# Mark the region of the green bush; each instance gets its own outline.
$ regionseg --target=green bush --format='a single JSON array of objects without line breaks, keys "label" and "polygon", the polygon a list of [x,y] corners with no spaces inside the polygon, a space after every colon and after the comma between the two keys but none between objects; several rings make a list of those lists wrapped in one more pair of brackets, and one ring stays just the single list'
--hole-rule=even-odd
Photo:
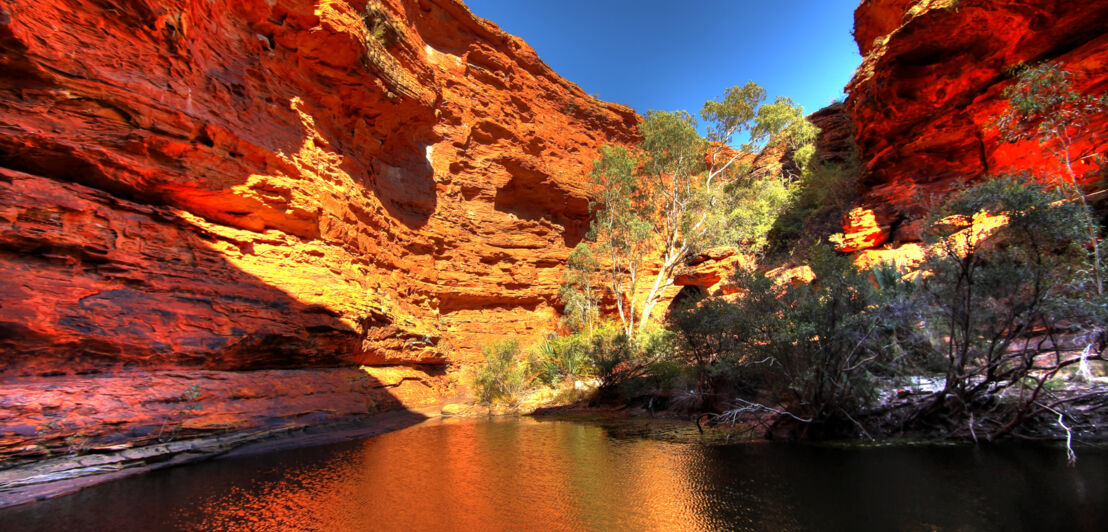
[{"label": "green bush", "polygon": [[516,339],[502,341],[484,350],[485,360],[470,370],[469,379],[479,403],[513,402],[533,381],[549,386],[570,379],[594,377],[599,381],[600,395],[606,398],[631,398],[654,390],[668,388],[681,374],[683,369],[672,360],[675,336],[660,325],[648,326],[632,342],[614,321],[599,323],[591,334],[583,330],[564,336],[553,335],[529,347],[525,361],[521,356],[521,349]]},{"label": "green bush", "polygon": [[616,323],[608,322],[598,327],[592,336],[576,335],[575,347],[582,350],[586,357],[585,363],[590,375],[594,375],[599,382],[598,391],[601,399],[630,399],[653,390],[663,389],[671,385],[680,372],[671,359],[674,341],[674,334],[659,325],[650,325],[632,339]]},{"label": "green bush", "polygon": [[530,349],[531,355],[528,364],[530,369],[536,373],[539,380],[545,384],[553,384],[566,379],[571,379],[595,374],[595,367],[591,355],[591,341],[587,331],[580,331],[564,336],[553,335],[538,343]]},{"label": "green bush", "polygon": [[[1106,300],[1097,294],[1085,245],[1089,218],[1083,204],[1065,200],[1060,192],[1022,178],[998,177],[952,195],[930,216],[928,235],[933,252],[923,267],[921,302],[925,319],[935,331],[930,351],[944,360],[945,389],[919,406],[917,413],[905,423],[947,424],[954,435],[995,437],[1007,434],[1041,409],[1040,398],[1046,382],[1064,366],[1076,363],[1079,357],[1033,338],[1057,338],[1061,335],[1096,335],[1105,321]],[[1006,216],[1007,222],[989,230],[980,215]],[[1019,390],[1003,408],[997,408],[996,398],[1007,389]],[[970,225],[976,217],[980,224]]]},{"label": "green bush", "polygon": [[778,252],[791,248],[805,249],[814,244],[816,240],[839,231],[842,218],[851,207],[857,196],[856,189],[859,166],[856,155],[851,154],[845,162],[831,162],[815,164],[794,186],[795,190],[788,205],[776,219],[768,237],[770,247]]},{"label": "green bush", "polygon": [[733,302],[710,298],[672,314],[671,322],[681,339],[681,357],[698,370],[698,392],[704,395],[718,394],[724,386],[749,400],[792,413],[781,420],[802,420],[809,425],[809,436],[830,436],[852,427],[851,415],[873,404],[877,374],[903,371],[911,358],[899,357],[889,347],[892,339],[913,337],[915,313],[894,307],[896,289],[882,290],[871,281],[867,273],[858,271],[847,257],[837,255],[824,245],[809,252],[816,281],[778,287],[763,274],[741,270],[733,280],[745,295]]},{"label": "green bush", "polygon": [[479,403],[512,402],[524,387],[527,375],[526,366],[519,358],[520,350],[518,342],[514,339],[507,339],[499,342],[483,350],[485,361],[473,368],[470,380],[477,399]]},{"label": "green bush", "polygon": [[367,30],[367,38],[375,41],[386,48],[393,46],[399,39],[402,33],[393,21],[384,7],[371,2],[366,5],[365,12],[362,17],[364,23]]}]

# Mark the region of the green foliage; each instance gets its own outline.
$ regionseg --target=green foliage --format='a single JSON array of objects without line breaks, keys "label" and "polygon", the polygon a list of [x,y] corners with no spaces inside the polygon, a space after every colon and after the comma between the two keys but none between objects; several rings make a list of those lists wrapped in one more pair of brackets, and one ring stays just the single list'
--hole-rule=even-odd
[{"label": "green foliage", "polygon": [[904,348],[890,348],[910,335],[916,315],[909,309],[898,308],[894,292],[884,293],[849,261],[823,246],[812,250],[810,264],[818,280],[778,287],[761,273],[745,271],[737,274],[734,281],[746,295],[733,302],[711,299],[674,313],[671,322],[682,340],[681,356],[698,368],[701,393],[713,393],[725,382],[753,400],[781,406],[795,417],[829,432],[841,429],[852,414],[872,403],[876,376],[901,374],[914,360],[903,355]]},{"label": "green foliage", "polygon": [[592,332],[580,331],[563,336],[553,335],[531,347],[527,369],[540,382],[549,386],[569,379],[594,378],[599,382],[599,396],[603,399],[630,399],[655,390],[667,388],[681,372],[681,368],[675,364],[671,354],[675,349],[675,336],[669,331],[657,325],[648,326],[638,333],[638,337],[633,339],[627,336],[624,329],[614,321],[599,322]]},{"label": "green foliage", "polygon": [[651,222],[650,236],[655,247],[663,249],[663,262],[675,264],[684,257],[700,238],[704,238],[709,227],[702,222],[713,210],[716,192],[703,175],[707,168],[704,161],[707,146],[697,133],[695,120],[685,111],[671,112],[650,111],[641,127],[643,138],[641,145],[640,166],[637,176],[643,186],[644,200],[640,205],[643,217]]},{"label": "green foliage", "polygon": [[726,210],[717,221],[724,226],[718,231],[719,238],[715,242],[722,244],[739,244],[749,254],[759,254],[769,242],[772,230],[776,227],[781,216],[795,202],[796,187],[788,184],[777,176],[765,176],[742,181],[735,181],[727,185],[724,203]]},{"label": "green foliage", "polygon": [[1038,138],[1042,142],[1067,142],[1082,128],[1088,125],[1091,118],[1105,112],[1108,102],[1108,93],[1099,97],[1077,93],[1073,89],[1073,74],[1063,69],[1061,63],[1044,63],[1037,65],[1026,65],[1016,71],[1016,83],[1004,90],[1010,107],[996,123],[1004,139],[1011,142]]},{"label": "green foliage", "polygon": [[757,110],[765,98],[765,90],[752,81],[743,86],[734,86],[726,90],[722,99],[718,100],[711,100],[705,103],[701,111],[701,117],[710,124],[708,128],[708,141],[729,144],[735,135],[751,128],[751,123],[757,115]]},{"label": "green foliage", "polygon": [[[1074,153],[1074,141],[1088,125],[1091,119],[1108,111],[1108,92],[1099,97],[1077,93],[1073,89],[1073,75],[1062,68],[1061,63],[1045,63],[1034,66],[1025,66],[1017,71],[1017,82],[1005,90],[1010,108],[998,119],[997,126],[1006,141],[1013,142],[1036,138],[1055,154],[1065,171],[1065,175],[1056,181],[1060,187],[1088,208],[1088,202],[1073,166],[1074,161],[1096,157],[1098,164],[1102,164],[1098,153]],[[1099,296],[1104,294],[1099,246],[1100,229],[1091,211],[1086,211],[1084,225],[1086,236],[1092,248],[1091,259],[1096,292]]]},{"label": "green foliage", "polygon": [[[806,169],[814,150],[812,146],[818,130],[805,119],[803,109],[784,97],[764,106],[765,91],[753,82],[727,89],[722,99],[706,102],[700,116],[708,122],[708,139],[698,136],[695,119],[687,112],[649,111],[641,127],[642,141],[634,151],[604,146],[589,178],[598,190],[590,236],[596,243],[597,254],[605,257],[610,265],[607,284],[617,306],[626,336],[631,338],[649,322],[653,308],[669,284],[675,269],[694,253],[717,244],[739,244],[754,252],[763,246],[773,221],[789,201],[790,187],[781,176],[764,175],[740,163],[743,155],[763,148],[772,139],[791,143],[799,166]],[[638,293],[642,260],[651,251],[658,253],[662,262],[651,284],[641,299]],[[751,139],[740,151],[729,147],[737,134],[746,133]]]},{"label": "green foliage", "polygon": [[643,139],[639,146],[643,153],[641,161],[640,178],[653,182],[646,185],[648,193],[656,191],[648,189],[665,189],[674,184],[678,186],[678,192],[687,192],[680,188],[693,186],[689,179],[705,170],[704,157],[705,145],[703,140],[696,131],[696,123],[692,116],[684,111],[669,112],[663,111],[649,111],[640,128]]},{"label": "green foliage", "polygon": [[[751,135],[766,136],[766,131],[777,131],[768,142],[787,142],[793,151],[793,159],[801,175],[761,175],[748,169],[726,183],[718,215],[711,220],[723,227],[714,232],[715,238],[710,244],[739,245],[748,253],[759,254],[771,244],[796,241],[803,235],[821,235],[830,232],[824,229],[835,226],[853,199],[856,170],[851,164],[826,163],[812,164],[816,152],[814,142],[819,130],[804,118],[802,109],[783,97],[775,103],[760,107]],[[805,242],[801,247],[809,247],[815,242]]]},{"label": "green foliage", "polygon": [[68,456],[79,456],[86,453],[92,441],[89,437],[82,432],[79,432],[73,435],[68,436],[64,439],[65,445],[68,447]]},{"label": "green foliage", "polygon": [[483,350],[485,361],[475,366],[470,377],[472,386],[478,401],[482,403],[511,402],[524,387],[526,372],[526,365],[519,359],[520,347],[516,339],[507,339],[499,342]]},{"label": "green foliage", "polygon": [[[1007,216],[1007,222],[999,229],[1009,246],[978,247],[974,249],[994,253],[1041,252],[1049,249],[1071,250],[1080,248],[1080,243],[1083,207],[1067,201],[1060,191],[1036,182],[1027,177],[1004,176],[989,179],[977,185],[951,195],[928,217],[929,230],[927,234],[932,242],[946,242],[953,233],[962,229],[947,222],[951,217],[970,218],[981,213]],[[1067,252],[1042,258],[1048,260],[1067,259]]]},{"label": "green foliage", "polygon": [[538,379],[545,384],[553,384],[566,379],[574,379],[595,374],[596,370],[592,351],[593,345],[592,338],[597,334],[604,335],[609,333],[610,327],[590,334],[586,331],[580,331],[564,336],[553,335],[532,347],[529,367],[538,374]]},{"label": "green foliage", "polygon": [[648,253],[651,225],[645,218],[649,211],[643,207],[645,192],[635,176],[636,161],[629,150],[623,147],[602,146],[600,150],[601,157],[594,164],[590,179],[597,189],[596,198],[592,204],[593,218],[589,236],[596,241],[597,254],[606,257],[608,265],[606,283],[617,304],[621,320],[629,331],[634,329],[634,312],[640,277],[640,268]]},{"label": "green foliage", "polygon": [[735,86],[726,90],[723,99],[705,102],[700,116],[709,123],[707,140],[718,145],[730,145],[735,135],[749,134],[749,141],[739,149],[749,153],[756,153],[773,141],[788,142],[795,151],[794,157],[800,169],[805,170],[814,151],[814,141],[820,131],[806,119],[803,107],[797,105],[788,97],[778,97],[772,104],[763,104],[766,96],[764,89],[752,81],[743,86]]},{"label": "green foliage", "polygon": [[602,398],[632,398],[651,389],[663,388],[673,379],[674,369],[669,359],[674,347],[674,334],[659,326],[653,325],[640,330],[638,338],[630,338],[621,330],[609,328],[594,336],[590,356],[596,369],[596,375],[600,382],[598,392]]},{"label": "green foliage", "polygon": [[363,17],[363,21],[367,30],[367,38],[372,40],[384,47],[387,48],[395,44],[401,34],[382,6],[377,5],[373,2],[368,2]]},{"label": "green foliage", "polygon": [[773,141],[787,142],[793,150],[794,161],[803,174],[808,171],[815,149],[814,143],[819,133],[818,129],[806,119],[803,107],[796,105],[789,97],[778,97],[774,103],[761,106],[750,133],[752,141],[756,145],[761,146]]},{"label": "green foliage", "polygon": [[184,410],[198,410],[202,407],[197,402],[201,395],[200,389],[199,385],[194,384],[187,389],[181,396],[180,400],[183,402],[191,403],[184,407]]},{"label": "green foliage", "polygon": [[485,361],[470,368],[468,378],[478,403],[514,403],[532,383],[550,386],[569,380],[595,377],[599,382],[599,394],[606,398],[628,398],[670,384],[677,369],[667,360],[673,349],[673,335],[659,326],[647,327],[633,343],[615,323],[610,321],[597,324],[591,333],[583,330],[563,336],[552,335],[528,348],[526,359],[522,358],[520,344],[514,339],[504,340],[484,349]]},{"label": "green foliage", "polygon": [[[914,430],[942,430],[955,437],[1000,437],[1043,411],[1042,394],[1051,392],[1051,380],[1062,368],[1079,362],[1079,356],[1055,347],[1061,335],[1095,338],[1108,320],[1108,301],[1094,293],[1083,238],[1088,218],[1084,205],[1068,200],[1056,189],[1017,177],[994,178],[952,195],[929,216],[927,237],[932,251],[914,276],[892,264],[879,265],[867,272],[857,271],[850,259],[821,245],[806,252],[816,281],[779,286],[758,271],[739,271],[733,281],[743,295],[737,299],[703,298],[671,313],[670,324],[677,336],[676,359],[695,373],[699,397],[737,395],[740,399],[727,415],[775,412],[779,423],[798,425],[809,438]],[[903,377],[944,374],[945,389],[883,406],[877,402],[879,388]],[[1008,389],[1019,390],[1002,401],[997,400]]]},{"label": "green foliage", "polygon": [[676,351],[680,361],[694,371],[698,392],[709,393],[715,390],[715,384],[711,375],[722,373],[716,370],[726,364],[728,370],[734,370],[728,362],[734,362],[739,356],[741,338],[737,334],[737,328],[742,327],[743,313],[745,309],[741,301],[737,304],[718,298],[707,298],[671,312],[669,324],[673,329],[680,340],[680,348]]},{"label": "green foliage", "polygon": [[602,280],[599,274],[601,265],[593,255],[589,245],[581,241],[568,256],[566,269],[563,273],[563,282],[559,291],[559,298],[563,304],[563,324],[573,332],[585,330],[591,333],[599,317],[599,304],[602,294]]},{"label": "green foliage", "polygon": [[791,189],[790,201],[776,218],[767,238],[771,246],[778,251],[783,251],[791,247],[798,249],[810,248],[817,239],[839,231],[842,218],[852,206],[857,196],[856,189],[859,166],[856,153],[854,149],[845,162],[830,162],[811,165],[809,169]]},{"label": "green foliage", "polygon": [[[987,385],[1009,386],[1031,371],[1036,350],[1016,349],[1024,336],[1033,331],[1052,328],[1065,321],[1069,327],[1097,323],[1097,302],[1083,295],[1091,281],[1085,262],[1086,252],[1080,244],[1087,218],[1083,205],[1065,201],[1059,192],[1024,179],[1002,176],[953,195],[931,215],[928,236],[935,251],[924,266],[924,285],[930,320],[947,333],[935,348],[947,358],[947,391],[968,402],[984,389],[976,379],[984,374]],[[968,220],[981,212],[1007,216],[1008,222],[989,235],[951,220]]]}]

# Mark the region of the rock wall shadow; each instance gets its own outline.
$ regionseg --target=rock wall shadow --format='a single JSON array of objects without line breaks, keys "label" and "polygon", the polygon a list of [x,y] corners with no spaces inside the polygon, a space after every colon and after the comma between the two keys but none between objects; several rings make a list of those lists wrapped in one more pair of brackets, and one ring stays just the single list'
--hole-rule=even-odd
[{"label": "rock wall shadow", "polygon": [[[74,436],[85,421],[152,402],[174,403],[184,392],[159,390],[157,382],[95,412],[54,419],[53,411],[76,406],[76,394],[41,402],[60,384],[76,382],[110,396],[98,378],[175,370],[186,380],[206,370],[226,374],[195,378],[207,383],[263,371],[288,371],[289,383],[308,374],[307,369],[352,368],[370,329],[390,326],[389,317],[369,310],[361,314],[307,302],[238,266],[229,258],[255,255],[255,239],[274,245],[267,232],[278,228],[295,241],[357,249],[358,237],[347,243],[320,227],[323,214],[350,223],[341,200],[298,214],[285,196],[312,196],[312,183],[333,186],[335,173],[346,172],[362,188],[350,194],[381,199],[372,225],[359,231],[380,231],[384,240],[397,224],[418,229],[435,209],[434,179],[424,150],[433,139],[434,114],[417,95],[390,95],[366,66],[366,43],[356,35],[312,30],[313,2],[259,6],[212,3],[165,4],[149,12],[131,13],[97,4],[14,3],[0,6],[0,353],[0,387],[7,411],[23,408],[0,426],[0,449],[24,427],[40,440],[43,427],[62,427],[49,438]],[[397,384],[362,374],[371,388],[391,397],[389,408],[403,406]],[[296,418],[299,404],[264,406],[255,420]],[[227,431],[244,420],[216,405],[227,417],[213,420],[202,430]],[[276,379],[271,388],[248,392],[265,397],[288,388]],[[235,230],[218,234],[196,223],[198,219]],[[254,186],[258,177],[285,178],[278,186]],[[313,405],[303,411],[328,416],[327,405]],[[298,38],[299,49],[279,45],[283,39]],[[129,421],[105,429],[125,434]],[[432,378],[444,370],[435,366],[422,373]],[[183,38],[182,17],[189,19],[188,36]]]},{"label": "rock wall shadow", "polygon": [[[395,223],[420,228],[434,211],[437,199],[427,147],[435,138],[433,112],[416,94],[394,94],[380,84],[364,39],[343,30],[312,31],[284,9],[316,13],[312,2],[269,7],[271,16],[247,6],[188,5],[192,34],[186,43],[174,24],[158,25],[151,10],[116,15],[95,3],[71,8],[14,4],[0,8],[0,164],[5,170],[0,185],[12,191],[3,201],[10,226],[0,236],[6,291],[0,295],[0,344],[8,348],[10,364],[2,371],[82,373],[104,367],[192,367],[239,370],[348,365],[361,350],[367,329],[390,325],[382,314],[346,315],[342,311],[304,302],[237,267],[223,254],[254,255],[252,240],[274,228],[305,241],[341,246],[357,256],[365,239],[356,233],[379,232],[385,242]],[[339,197],[297,213],[296,197],[317,193],[311,186],[332,187],[333,177],[344,172],[362,189],[348,192],[354,197],[378,198],[382,210],[366,202],[354,217]],[[187,218],[194,215],[213,223],[257,233],[256,237],[219,237]],[[86,39],[86,54],[66,54],[69,38],[54,43],[61,31]],[[363,225],[352,231],[320,228],[324,218]],[[277,45],[281,36],[302,38],[300,50]],[[106,28],[81,27],[83,20],[101,20]],[[164,56],[164,63],[148,64],[147,56]],[[258,176],[285,179],[257,185]],[[66,12],[62,25],[50,21]],[[326,44],[326,55],[312,50]]]},{"label": "rock wall shadow", "polygon": [[135,203],[92,188],[0,167],[0,206],[9,225],[0,235],[0,287],[0,344],[8,354],[3,374],[77,374],[109,369],[185,367],[214,370],[248,370],[351,366],[368,329],[384,324],[381,315],[348,316],[322,305],[306,303],[239,268],[219,251],[227,243],[173,216],[173,211]]},{"label": "rock wall shadow", "polygon": [[382,160],[375,161],[372,165],[372,177],[373,189],[383,206],[391,216],[411,229],[419,229],[424,226],[435,211],[437,204],[437,194],[434,171],[428,158],[421,155],[428,150],[426,146],[421,150],[415,145],[409,147],[409,156],[399,158],[397,167]]},{"label": "rock wall shadow", "polygon": [[215,248],[216,241],[162,209],[152,209],[85,186],[0,168],[0,221],[8,225],[0,234],[0,352],[4,352],[0,381],[0,458],[8,466],[72,451],[75,445],[103,447],[150,444],[228,432],[326,424],[384,411],[403,410],[422,399],[403,386],[413,378],[417,389],[445,373],[440,366],[391,370],[405,374],[387,379],[359,370],[353,360],[361,351],[366,331],[380,323],[381,317],[365,316],[352,320],[325,306],[308,304],[236,267]]}]

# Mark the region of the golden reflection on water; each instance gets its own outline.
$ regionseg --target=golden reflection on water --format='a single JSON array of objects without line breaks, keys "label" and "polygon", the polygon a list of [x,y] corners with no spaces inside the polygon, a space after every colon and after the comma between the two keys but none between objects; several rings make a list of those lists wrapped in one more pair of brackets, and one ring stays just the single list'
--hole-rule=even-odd
[{"label": "golden reflection on water", "polygon": [[601,427],[589,424],[524,419],[495,421],[434,421],[366,440],[211,461],[110,482],[68,496],[0,510],[0,531],[123,530],[704,530],[1103,530],[1108,514],[1108,448],[1081,449],[1077,468],[1069,468],[1059,448],[1011,446],[913,446],[789,445],[749,442],[736,445],[676,444],[640,436],[680,434],[682,427],[650,420],[624,420]]},{"label": "golden reflection on water", "polygon": [[[715,530],[709,502],[696,489],[703,474],[697,446],[666,444],[650,440],[611,440],[602,428],[593,425],[525,419],[506,422],[476,422],[469,420],[439,420],[367,440],[328,459],[294,467],[249,486],[209,495],[178,522],[192,522],[207,530],[683,530]],[[636,447],[651,446],[650,453]]]}]

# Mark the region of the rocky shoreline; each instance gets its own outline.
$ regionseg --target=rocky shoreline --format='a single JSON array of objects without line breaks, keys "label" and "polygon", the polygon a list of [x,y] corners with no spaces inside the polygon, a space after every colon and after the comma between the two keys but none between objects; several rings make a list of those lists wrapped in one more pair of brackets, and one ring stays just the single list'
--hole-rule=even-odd
[{"label": "rocky shoreline", "polygon": [[71,494],[86,488],[125,477],[170,467],[212,459],[229,458],[294,448],[313,446],[370,437],[405,428],[438,416],[439,406],[422,410],[402,410],[370,415],[361,415],[325,424],[238,432],[89,454],[58,457],[0,471],[0,509]]}]

